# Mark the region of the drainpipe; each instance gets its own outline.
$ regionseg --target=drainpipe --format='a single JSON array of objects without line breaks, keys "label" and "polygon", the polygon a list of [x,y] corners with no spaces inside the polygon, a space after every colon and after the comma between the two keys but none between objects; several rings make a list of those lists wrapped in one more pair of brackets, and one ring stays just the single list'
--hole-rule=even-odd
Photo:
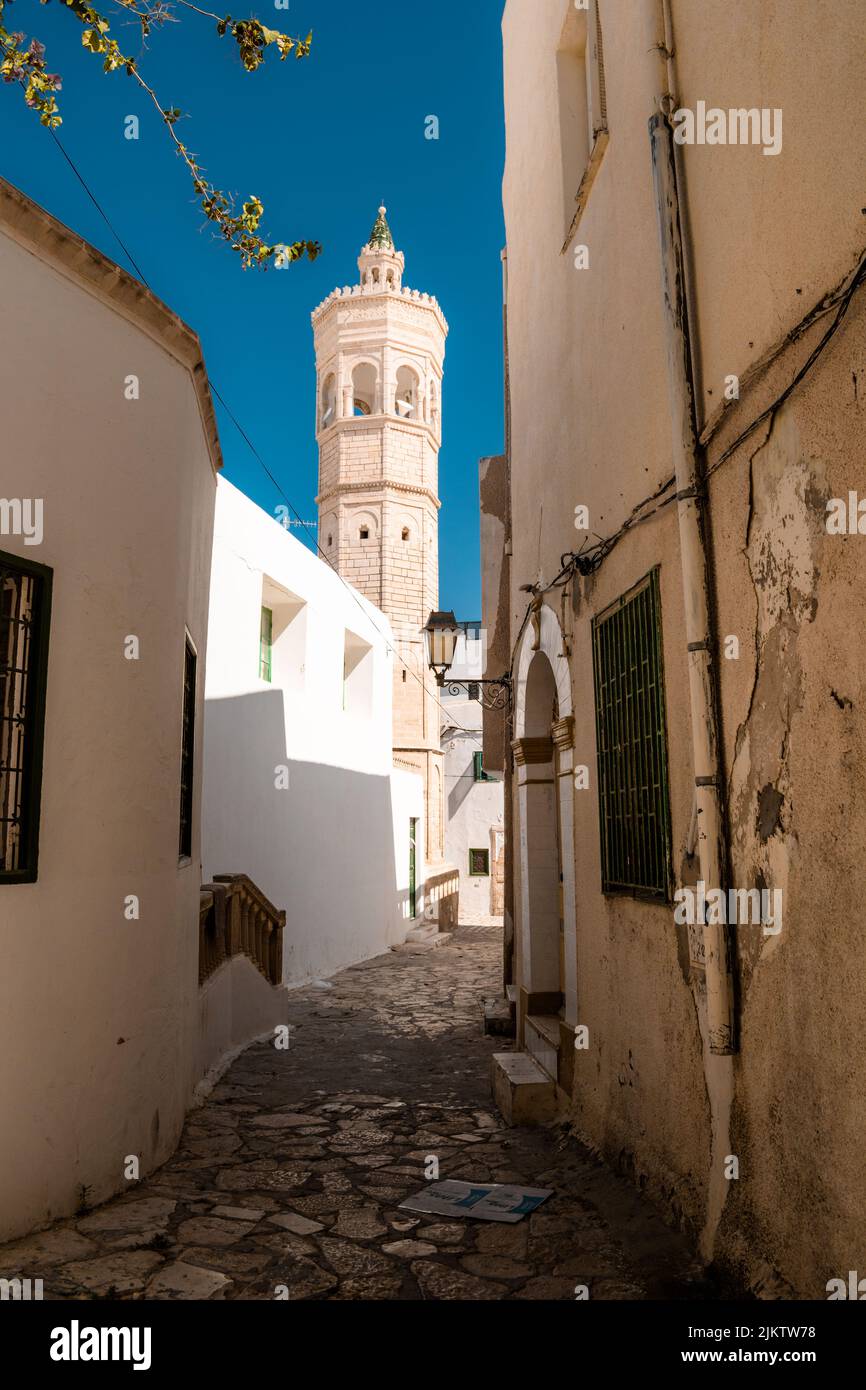
[{"label": "drainpipe", "polygon": [[[504,830],[505,857],[503,895],[503,990],[506,995],[515,978],[514,947],[514,836],[515,829],[513,799],[514,794],[512,741],[514,737],[513,705],[509,702],[503,721]],[[512,541],[511,496],[511,422],[510,367],[508,339],[508,263],[506,246],[501,253],[502,267],[502,316],[504,387],[504,445],[506,480],[506,512],[503,544],[504,548],[503,567],[508,575],[505,587],[507,610],[505,617],[509,627],[508,651],[513,651],[511,628],[511,563]]]},{"label": "drainpipe", "polygon": [[[687,648],[700,877],[708,890],[727,887],[727,855],[720,746],[718,685],[711,599],[711,571],[707,548],[706,492],[698,449],[682,229],[672,126],[669,118],[674,88],[670,15],[667,0],[651,0],[665,48],[655,50],[661,87],[649,125],[654,187],[659,232],[673,460],[675,467]],[[726,925],[704,925],[708,1042],[712,1054],[729,1055],[736,1050],[731,943]]]}]

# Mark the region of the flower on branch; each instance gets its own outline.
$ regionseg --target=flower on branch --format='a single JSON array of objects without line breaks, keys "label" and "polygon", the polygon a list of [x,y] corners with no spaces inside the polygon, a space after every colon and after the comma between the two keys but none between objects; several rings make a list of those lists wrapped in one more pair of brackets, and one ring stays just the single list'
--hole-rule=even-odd
[{"label": "flower on branch", "polygon": [[[151,86],[143,79],[135,60],[123,54],[109,31],[109,22],[86,0],[60,0],[82,23],[82,46],[103,59],[103,70],[108,73],[123,68],[151,98],[189,170],[203,211],[240,257],[243,268],[266,268],[272,260],[279,267],[306,256],[312,261],[322,252],[319,242],[307,240],[270,245],[257,233],[265,210],[261,200],[253,194],[236,213],[233,201],[206,180],[195,158],[180,141],[173,127],[183,114],[178,107],[163,108]],[[62,124],[54,94],[62,89],[60,76],[45,72],[45,46],[34,38],[26,48],[24,33],[6,31],[2,23],[7,0],[0,0],[0,78],[6,83],[18,82],[23,88],[25,104],[38,112],[41,124],[52,129]],[[267,46],[275,45],[282,61],[293,52],[298,59],[309,55],[313,33],[302,40],[265,27],[257,19],[232,20],[231,15],[221,19],[214,15],[220,37],[229,32],[236,40],[244,69],[254,71],[262,64]],[[138,18],[145,38],[153,25],[176,21],[166,0],[116,0]],[[186,0],[176,2],[196,10],[200,9]]]}]

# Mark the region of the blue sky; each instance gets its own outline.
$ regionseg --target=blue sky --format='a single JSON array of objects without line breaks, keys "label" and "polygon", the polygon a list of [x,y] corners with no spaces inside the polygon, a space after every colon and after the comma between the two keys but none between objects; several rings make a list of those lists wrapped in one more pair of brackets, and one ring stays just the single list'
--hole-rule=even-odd
[{"label": "blue sky", "polygon": [[[244,73],[232,38],[217,38],[214,23],[178,6],[179,22],[154,31],[143,55],[138,28],[109,0],[102,8],[122,49],[135,57],[162,104],[189,114],[176,128],[216,186],[242,196],[255,192],[265,204],[264,236],[270,240],[319,239],[325,249],[319,260],[264,274],[241,270],[238,258],[204,226],[187,174],[147,96],[122,72],[103,75],[100,59],[83,51],[78,20],[59,5],[17,0],[7,8],[6,24],[46,43],[47,69],[63,74],[61,140],[151,286],[201,337],[209,373],[304,521],[315,520],[317,457],[314,435],[315,380],[310,311],[336,286],[356,281],[356,258],[383,200],[396,243],[406,256],[405,284],[437,296],[451,327],[446,352],[440,473],[440,603],[466,620],[480,617],[477,461],[501,451],[503,434],[501,315],[501,179],[504,150],[501,81],[500,0],[403,0],[382,4],[350,0],[290,0],[287,11],[259,2],[237,11],[292,34],[314,32],[311,57],[281,63],[272,50],[257,73]],[[105,253],[132,268],[56,147],[13,86],[0,86],[0,173]],[[227,477],[269,511],[281,500],[228,419],[219,411]],[[124,116],[140,116],[140,140],[124,139]],[[424,139],[426,116],[439,117],[439,141]]]}]

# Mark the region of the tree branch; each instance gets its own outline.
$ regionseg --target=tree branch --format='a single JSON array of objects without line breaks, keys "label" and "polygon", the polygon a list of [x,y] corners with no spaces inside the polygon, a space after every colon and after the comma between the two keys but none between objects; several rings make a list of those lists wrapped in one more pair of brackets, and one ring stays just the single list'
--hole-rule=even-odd
[{"label": "tree branch", "polygon": [[[182,114],[178,108],[163,108],[153,88],[143,79],[135,59],[123,54],[109,32],[109,22],[86,0],[60,0],[83,24],[82,45],[103,58],[103,72],[124,69],[151,99],[189,171],[205,216],[219,227],[222,236],[241,257],[242,266],[266,268],[271,259],[279,267],[305,256],[314,261],[322,249],[317,241],[306,240],[268,245],[257,232],[265,209],[259,199],[253,194],[237,214],[234,201],[207,180],[196,158],[179,139],[173,127]],[[53,130],[62,121],[54,94],[61,89],[60,77],[45,71],[44,46],[34,38],[26,48],[24,34],[8,32],[2,24],[7,0],[0,0],[0,77],[5,83],[17,82],[24,88],[26,104],[39,112],[40,123]],[[282,62],[292,51],[298,59],[309,55],[313,35],[301,40],[267,28],[255,19],[233,21],[229,15],[222,19],[186,0],[176,0],[186,8],[217,21],[217,33],[221,37],[228,31],[236,40],[244,68],[251,73],[262,64],[267,46],[276,45]],[[145,39],[155,23],[175,22],[163,0],[150,4],[145,0],[114,0],[115,5],[137,16]]]}]

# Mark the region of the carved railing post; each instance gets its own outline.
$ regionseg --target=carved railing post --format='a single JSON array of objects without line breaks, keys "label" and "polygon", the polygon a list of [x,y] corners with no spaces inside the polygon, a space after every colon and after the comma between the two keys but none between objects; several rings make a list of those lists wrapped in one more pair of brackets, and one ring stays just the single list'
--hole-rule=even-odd
[{"label": "carved railing post", "polygon": [[272,932],[271,940],[270,980],[276,985],[281,981],[282,975],[283,943],[283,931],[286,921],[286,913],[283,909],[279,914],[278,920]]},{"label": "carved railing post", "polygon": [[216,962],[217,966],[223,963],[227,957],[227,890],[224,884],[213,884],[216,949]]},{"label": "carved railing post", "polygon": [[240,901],[235,885],[231,885],[228,892],[228,917],[227,940],[227,952],[230,957],[240,950]]},{"label": "carved railing post", "polygon": [[199,926],[199,977],[200,983],[226,959],[227,949],[227,888],[222,882],[202,886],[200,897]]},{"label": "carved railing post", "polygon": [[213,893],[203,887],[200,896],[199,923],[199,983],[201,984],[213,968],[211,961],[210,943],[208,935],[208,921],[213,912]]}]

